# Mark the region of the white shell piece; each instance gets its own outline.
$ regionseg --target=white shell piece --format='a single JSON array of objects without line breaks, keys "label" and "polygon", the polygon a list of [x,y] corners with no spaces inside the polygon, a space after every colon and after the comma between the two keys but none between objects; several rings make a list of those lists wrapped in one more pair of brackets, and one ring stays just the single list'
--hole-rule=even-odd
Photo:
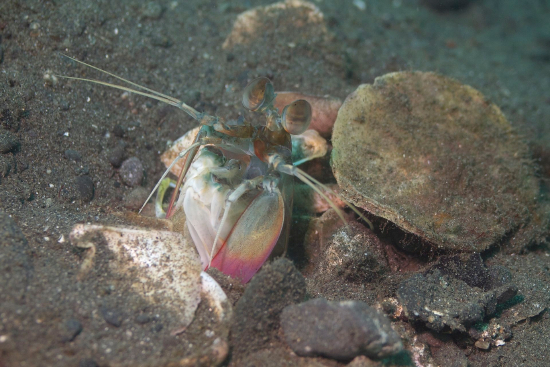
[{"label": "white shell piece", "polygon": [[213,308],[220,322],[231,319],[232,309],[231,303],[228,300],[227,296],[223,290],[220,286],[208,273],[202,272],[201,275],[202,292],[202,296],[203,300],[207,300],[212,308]]},{"label": "white shell piece", "polygon": [[[147,230],[134,227],[124,227],[78,224],[73,229],[70,235],[70,241],[74,246],[91,249],[95,252],[95,241],[92,240],[95,234],[101,234],[104,238],[109,250],[115,254],[116,260],[115,270],[122,274],[136,274],[137,280],[133,283],[132,288],[150,302],[154,304],[159,304],[180,315],[181,319],[178,329],[183,329],[189,325],[193,319],[201,298],[201,263],[193,245],[188,242],[181,233],[157,230]],[[87,259],[85,263],[93,260]]]},{"label": "white shell piece", "polygon": [[[194,140],[200,129],[200,126],[197,126],[186,133],[175,141],[170,148],[161,155],[161,160],[165,165],[167,167],[175,160],[179,153],[187,149],[192,145]],[[184,164],[185,159],[181,159],[172,167],[171,171],[174,175],[178,176],[182,169]]]}]

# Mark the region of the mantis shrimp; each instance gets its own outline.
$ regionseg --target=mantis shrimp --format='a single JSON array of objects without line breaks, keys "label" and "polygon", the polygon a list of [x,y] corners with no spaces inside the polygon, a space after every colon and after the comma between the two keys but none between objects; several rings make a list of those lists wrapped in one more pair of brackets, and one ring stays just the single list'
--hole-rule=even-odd
[{"label": "mantis shrimp", "polygon": [[[372,224],[352,205],[344,200],[332,190],[291,163],[292,143],[291,136],[302,134],[308,129],[312,114],[312,107],[305,99],[297,100],[284,107],[281,113],[273,106],[276,95],[271,81],[264,77],[253,80],[244,90],[242,101],[244,108],[265,115],[265,123],[256,124],[242,117],[235,120],[224,120],[198,111],[177,99],[137,84],[98,68],[66,56],[72,60],[127,83],[136,89],[92,79],[60,76],[64,78],[94,83],[145,96],[179,108],[198,121],[200,127],[190,146],[180,152],[162,175],[142,207],[149,201],[154,193],[158,191],[156,202],[157,216],[181,223],[185,222],[201,259],[203,270],[213,267],[230,276],[247,283],[270,256],[281,255],[286,251],[293,200],[293,177],[299,179],[323,198],[338,214],[345,224],[343,213],[326,194],[329,193],[339,198],[367,223],[372,229]],[[183,167],[176,181],[166,178],[170,171],[182,159]],[[170,184],[174,187],[166,213],[162,208],[162,200]]]}]

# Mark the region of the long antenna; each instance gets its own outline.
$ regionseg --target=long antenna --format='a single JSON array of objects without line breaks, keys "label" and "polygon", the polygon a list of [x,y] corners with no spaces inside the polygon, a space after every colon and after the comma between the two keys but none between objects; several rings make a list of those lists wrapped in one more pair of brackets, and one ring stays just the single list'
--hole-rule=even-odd
[{"label": "long antenna", "polygon": [[55,75],[56,77],[75,80],[83,81],[102,85],[140,95],[160,101],[176,107],[187,113],[196,120],[200,121],[204,114],[202,114],[178,99],[153,90],[149,88],[145,87],[109,72],[66,55],[60,54],[64,57],[83,65],[118,79],[135,87],[150,92],[147,93],[119,85],[114,84],[92,79]]}]

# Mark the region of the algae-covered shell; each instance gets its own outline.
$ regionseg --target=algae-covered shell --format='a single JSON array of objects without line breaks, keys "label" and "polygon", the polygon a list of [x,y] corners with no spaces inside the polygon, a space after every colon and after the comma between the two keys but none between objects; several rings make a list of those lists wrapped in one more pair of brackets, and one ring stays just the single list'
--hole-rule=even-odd
[{"label": "algae-covered shell", "polygon": [[399,72],[385,75],[376,79],[373,85],[362,85],[347,98],[339,112],[333,132],[333,170],[346,198],[356,205],[389,220],[408,232],[415,234],[436,247],[450,250],[481,251],[504,240],[511,242],[514,248],[520,248],[543,236],[544,211],[538,207],[539,184],[527,147],[496,105],[492,104],[478,91],[449,78],[432,73],[414,72]]}]

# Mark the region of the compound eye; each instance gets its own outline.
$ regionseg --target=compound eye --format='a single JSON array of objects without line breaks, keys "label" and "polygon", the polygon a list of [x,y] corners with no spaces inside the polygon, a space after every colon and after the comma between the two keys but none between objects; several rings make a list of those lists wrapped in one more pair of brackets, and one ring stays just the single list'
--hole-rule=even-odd
[{"label": "compound eye", "polygon": [[244,91],[243,96],[242,102],[244,107],[252,111],[260,111],[264,109],[270,105],[275,98],[275,94],[273,86],[269,79],[265,77],[261,77],[254,80],[248,84]]},{"label": "compound eye", "polygon": [[282,126],[289,134],[293,135],[297,135],[301,134],[307,130],[311,121],[312,115],[312,109],[310,103],[305,100],[297,100],[286,106],[283,111],[282,116]]}]

